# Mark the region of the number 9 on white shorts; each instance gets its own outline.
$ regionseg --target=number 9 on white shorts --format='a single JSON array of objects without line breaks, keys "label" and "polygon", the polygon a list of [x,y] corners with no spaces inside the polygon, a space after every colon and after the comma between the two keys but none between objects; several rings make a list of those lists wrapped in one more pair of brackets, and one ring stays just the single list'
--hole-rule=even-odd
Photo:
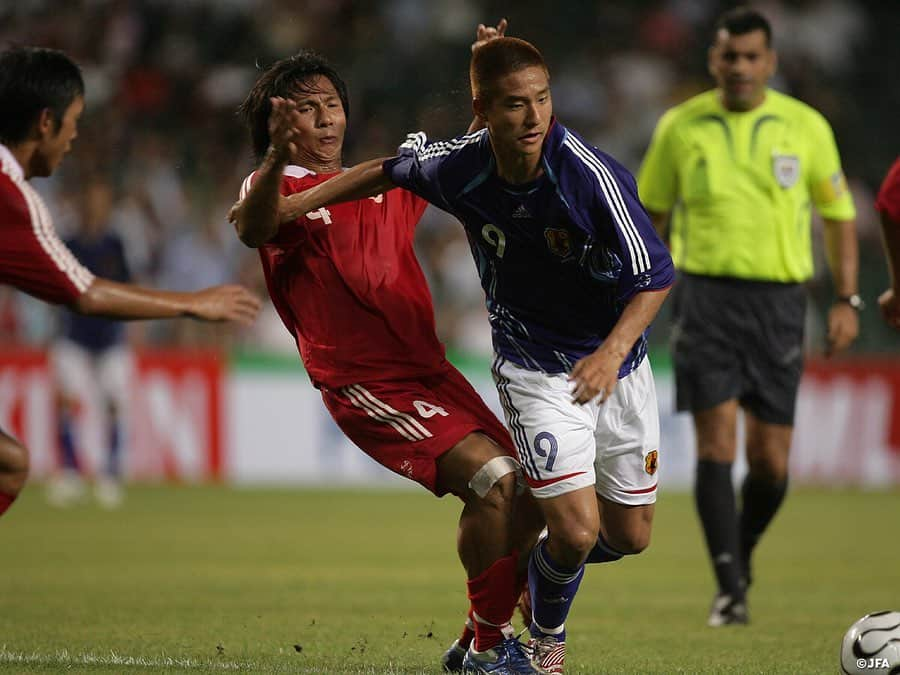
[{"label": "number 9 on white shorts", "polygon": [[517,448],[527,481],[534,495],[540,498],[555,497],[593,484],[600,496],[621,504],[638,505],[654,503],[656,498],[659,458],[659,421],[655,387],[649,361],[646,357],[633,372],[619,381],[612,395],[602,405],[595,400],[585,405],[575,404],[572,399],[571,386],[566,373],[552,374],[529,370],[498,356],[493,367],[493,374],[508,426]]}]

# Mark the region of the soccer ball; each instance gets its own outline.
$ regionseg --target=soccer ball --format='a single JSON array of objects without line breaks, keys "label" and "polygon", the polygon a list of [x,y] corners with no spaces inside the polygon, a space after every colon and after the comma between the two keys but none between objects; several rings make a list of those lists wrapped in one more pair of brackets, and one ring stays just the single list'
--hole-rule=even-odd
[{"label": "soccer ball", "polygon": [[843,673],[873,675],[900,675],[900,611],[881,611],[866,615],[854,623],[844,635],[841,648],[841,667]]}]

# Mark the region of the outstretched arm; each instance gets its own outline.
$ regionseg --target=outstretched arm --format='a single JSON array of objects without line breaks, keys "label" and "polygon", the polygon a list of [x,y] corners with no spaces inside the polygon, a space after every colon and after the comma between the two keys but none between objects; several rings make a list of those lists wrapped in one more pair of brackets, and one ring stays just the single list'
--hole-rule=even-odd
[{"label": "outstretched arm", "polygon": [[[381,158],[360,164],[341,175],[302,193],[289,196],[283,202],[280,214],[281,222],[293,220],[302,215],[334,203],[356,200],[376,195],[395,186],[383,173],[380,166],[387,158]],[[472,53],[492,40],[505,36],[508,23],[505,17],[498,22],[496,27],[479,24],[476,30],[476,39],[471,46]],[[472,133],[484,127],[483,119],[475,116],[467,132]]]},{"label": "outstretched arm", "polygon": [[[280,200],[279,215],[278,222],[288,222],[308,213],[331,204],[356,200],[376,195],[395,186],[385,175],[380,167],[387,158],[381,158],[359,164],[346,172],[304,192],[291,195]],[[508,23],[505,18],[499,21],[496,27],[479,24],[476,30],[476,39],[471,46],[472,53],[492,40],[505,36]],[[469,134],[484,127],[483,120],[475,116],[468,130]],[[244,205],[239,203],[232,210],[229,215],[230,220],[238,219],[244,210]]]},{"label": "outstretched arm", "polygon": [[119,319],[148,319],[186,317],[210,321],[235,321],[247,325],[253,322],[261,305],[260,300],[240,285],[227,285],[214,287],[195,292],[179,292],[159,290],[95,278],[87,290],[78,297],[72,308],[79,313]]},{"label": "outstretched arm", "polygon": [[383,162],[391,158],[385,157],[361,163],[342,173],[301,193],[296,193],[282,200],[279,216],[281,222],[292,221],[302,215],[332,204],[357,200],[376,195],[394,187],[394,185],[382,170]]},{"label": "outstretched arm", "polygon": [[11,247],[18,257],[8,270],[4,268],[3,281],[46,302],[66,306],[79,313],[119,319],[152,319],[184,316],[213,321],[232,320],[247,324],[253,321],[260,307],[259,299],[243,287],[235,285],[220,286],[195,292],[176,292],[153,289],[97,277],[81,264],[55,232],[51,220],[39,218],[34,224],[26,210],[13,210],[13,217],[3,227],[8,225],[14,247],[0,246],[1,261],[8,261]]},{"label": "outstretched arm", "polygon": [[[332,204],[356,200],[377,195],[395,186],[381,170],[381,163],[390,158],[382,158],[362,163],[336,177],[303,192],[282,197],[278,194],[274,176],[262,173],[265,170],[279,176],[284,164],[276,167],[274,159],[270,163],[268,155],[266,161],[259,169],[253,190],[261,183],[255,202],[250,202],[253,191],[245,199],[235,203],[229,212],[228,219],[235,224],[242,241],[249,246],[259,246],[269,240],[277,231],[279,224],[292,221],[303,215]],[[499,21],[496,27],[479,24],[476,30],[476,39],[471,46],[472,53],[492,40],[504,37],[508,23],[505,18]],[[476,115],[467,132],[472,133],[485,127],[483,120]],[[275,143],[277,128],[286,134],[289,130],[283,126],[273,126],[270,121],[270,132]],[[273,207],[277,214],[273,223]],[[273,98],[273,116],[276,110]],[[262,184],[267,177],[269,182]]]}]

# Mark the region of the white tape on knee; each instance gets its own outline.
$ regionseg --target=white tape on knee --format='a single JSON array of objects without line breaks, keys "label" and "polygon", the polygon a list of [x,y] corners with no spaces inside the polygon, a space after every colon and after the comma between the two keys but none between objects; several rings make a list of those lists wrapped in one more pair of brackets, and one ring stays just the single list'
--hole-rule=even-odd
[{"label": "white tape on knee", "polygon": [[468,484],[469,488],[473,490],[480,498],[484,498],[495,484],[502,478],[512,472],[519,473],[520,469],[518,462],[514,458],[507,456],[498,456],[485,463],[474,475]]}]

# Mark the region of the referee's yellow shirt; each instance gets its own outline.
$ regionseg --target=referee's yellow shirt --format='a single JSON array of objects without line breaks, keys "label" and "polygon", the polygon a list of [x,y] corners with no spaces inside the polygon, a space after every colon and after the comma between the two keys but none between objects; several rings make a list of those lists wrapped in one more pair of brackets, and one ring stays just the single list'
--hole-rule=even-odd
[{"label": "referee's yellow shirt", "polygon": [[650,212],[672,211],[671,248],[675,265],[682,271],[698,274],[780,282],[801,282],[813,275],[810,223],[812,203],[824,218],[839,220],[855,219],[855,209],[842,172],[839,155],[830,125],[819,112],[793,98],[768,88],[764,102],[752,111],[732,112],[721,106],[717,90],[707,91],[668,111],[660,120],[639,173],[638,184],[640,199]]}]

